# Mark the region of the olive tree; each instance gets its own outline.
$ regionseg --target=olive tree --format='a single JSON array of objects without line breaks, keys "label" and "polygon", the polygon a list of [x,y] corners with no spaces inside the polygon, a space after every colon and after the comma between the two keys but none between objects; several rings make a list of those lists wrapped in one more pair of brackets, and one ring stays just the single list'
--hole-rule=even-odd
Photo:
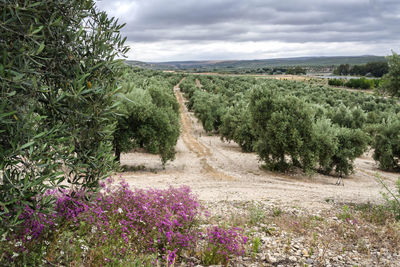
[{"label": "olive tree", "polygon": [[122,26],[116,20],[97,10],[94,1],[88,0],[54,1],[38,1],[6,0],[0,2],[1,17],[0,28],[0,79],[1,83],[0,116],[0,166],[2,178],[0,184],[0,225],[5,226],[17,225],[20,212],[28,205],[35,209],[46,205],[37,205],[38,201],[47,203],[51,200],[40,196],[44,191],[59,184],[65,180],[75,185],[96,188],[99,179],[108,174],[114,167],[112,149],[112,135],[115,125],[113,96],[117,89],[115,83],[121,73],[121,62],[115,58],[127,51],[119,32]]},{"label": "olive tree", "polygon": [[[282,170],[286,170],[292,165],[301,167],[304,171],[310,171],[316,161],[312,146],[312,127],[314,115],[312,108],[299,98],[292,96],[286,96],[276,95],[271,88],[256,88],[251,98],[250,107],[251,117],[257,140],[255,144],[255,149],[261,159],[265,161],[268,167],[272,169]],[[291,165],[287,161],[286,156],[290,156],[291,160]]]},{"label": "olive tree", "polygon": [[225,104],[223,98],[220,94],[216,94],[205,92],[206,91],[196,90],[193,95],[193,109],[196,116],[202,123],[203,127],[206,132],[218,131],[219,128],[222,122],[222,117],[225,112]]},{"label": "olive tree", "polygon": [[356,157],[360,156],[367,148],[369,137],[361,129],[350,129],[333,123],[327,118],[320,114],[316,116],[317,108],[294,96],[285,96],[275,93],[277,88],[256,88],[251,98],[250,105],[251,118],[254,131],[256,136],[255,149],[261,159],[266,162],[268,168],[283,171],[293,166],[301,167],[307,173],[317,168],[328,174],[332,171],[340,175],[349,175],[353,170],[353,163]]},{"label": "olive tree", "polygon": [[121,84],[121,92],[116,95],[116,101],[120,102],[118,109],[119,116],[116,130],[114,136],[114,147],[117,161],[119,161],[121,152],[127,152],[134,148],[143,148],[152,153],[160,154],[163,165],[169,160],[173,160],[175,156],[175,147],[180,133],[179,114],[179,105],[173,93],[172,87],[168,78],[163,76],[158,73],[153,73],[154,77],[142,79],[145,76],[136,75],[128,68]]},{"label": "olive tree", "polygon": [[250,111],[248,107],[248,99],[239,101],[227,109],[226,113],[222,117],[222,123],[219,128],[219,132],[222,140],[229,141],[233,140],[235,142],[241,147],[243,152],[252,152],[253,150],[255,140],[255,135],[251,124],[250,117]]},{"label": "olive tree", "polygon": [[373,158],[378,161],[381,168],[387,170],[399,169],[400,148],[400,134],[399,136],[400,128],[400,119],[396,117],[391,117],[380,125],[374,138],[373,144],[374,152]]},{"label": "olive tree", "polygon": [[400,55],[392,51],[392,55],[387,57],[389,68],[389,72],[382,77],[382,81],[380,90],[392,96],[400,96]]}]

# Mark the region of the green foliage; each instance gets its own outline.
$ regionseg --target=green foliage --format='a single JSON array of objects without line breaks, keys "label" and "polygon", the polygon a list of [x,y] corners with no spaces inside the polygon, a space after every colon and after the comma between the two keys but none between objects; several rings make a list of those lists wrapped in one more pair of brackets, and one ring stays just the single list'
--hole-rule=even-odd
[{"label": "green foliage", "polygon": [[366,74],[364,75],[368,75],[369,74],[374,77],[381,77],[389,71],[389,66],[387,62],[368,62],[365,66],[365,70]]},{"label": "green foliage", "polygon": [[332,86],[344,86],[349,88],[360,89],[372,89],[380,85],[380,79],[367,79],[363,77],[364,78],[351,79],[347,81],[344,79],[328,79],[328,84]]},{"label": "green foliage", "polygon": [[332,169],[333,160],[332,156],[336,154],[338,150],[337,127],[334,127],[329,119],[324,118],[317,120],[313,126],[313,139],[315,150],[315,152],[318,156],[318,160],[319,168],[325,172],[325,173],[329,173]]},{"label": "green foliage", "polygon": [[[311,85],[306,83],[291,81],[280,81],[269,79],[257,79],[245,77],[188,76],[180,86],[188,100],[188,107],[192,107],[198,117],[203,117],[203,121],[209,121],[209,128],[216,121],[220,122],[218,129],[222,139],[228,141],[234,140],[245,151],[254,150],[257,143],[260,149],[268,144],[269,149],[275,146],[284,162],[277,159],[268,167],[278,169],[287,169],[294,165],[302,168],[307,171],[318,170],[328,174],[334,171],[341,175],[351,173],[354,159],[361,155],[371,141],[373,136],[378,133],[381,123],[394,114],[400,113],[400,107],[394,99],[387,99],[364,93],[333,89],[329,87]],[[251,110],[255,108],[251,100],[252,95],[256,102],[270,95],[274,99],[291,99],[295,97],[302,103],[297,106],[304,107],[311,116],[311,123],[307,126],[313,129],[300,133],[303,129],[298,120],[296,108],[282,106],[282,110],[278,112],[271,111],[268,105],[260,105],[259,116],[256,128]],[[298,127],[297,135],[287,132],[285,127],[280,126],[288,123],[294,128]],[[194,84],[197,78],[201,83],[201,89]],[[223,111],[223,115],[215,111],[217,107]],[[268,139],[260,136],[270,134],[272,138]],[[276,121],[269,121],[272,112]],[[196,102],[197,112],[192,105]],[[260,92],[255,97],[253,91]],[[267,151],[260,150],[265,156]],[[272,109],[278,111],[278,106]],[[285,119],[286,113],[295,115],[288,115]],[[276,129],[275,124],[281,127]],[[276,136],[271,134],[275,131]],[[290,155],[289,150],[293,150]],[[214,104],[206,103],[208,101]],[[309,135],[304,133],[308,131]]]},{"label": "green foliage", "polygon": [[117,128],[114,135],[114,146],[117,158],[118,159],[121,152],[127,152],[134,148],[143,148],[152,153],[160,154],[163,165],[169,160],[173,160],[175,155],[175,146],[180,133],[179,114],[179,105],[173,93],[173,86],[166,77],[157,72],[132,70],[128,68],[125,74],[124,79],[121,83],[121,93],[117,95],[117,99],[120,103],[118,108],[119,114]]},{"label": "green foliage", "polygon": [[400,57],[397,53],[393,52],[392,51],[392,55],[387,57],[388,62],[389,66],[389,72],[383,76],[380,90],[392,96],[400,96]]},{"label": "green foliage", "polygon": [[400,220],[400,179],[399,177],[396,183],[396,188],[397,192],[393,192],[383,181],[378,175],[377,177],[378,181],[379,181],[385,190],[386,192],[382,194],[384,198],[389,209],[393,214],[396,220]]},{"label": "green foliage", "polygon": [[343,79],[328,79],[328,84],[332,86],[344,86],[345,82],[345,80]]},{"label": "green foliage", "polygon": [[351,108],[351,109],[343,105],[338,106],[340,107],[330,109],[327,113],[327,116],[331,119],[333,123],[337,124],[342,127],[350,128],[355,129],[359,129],[363,128],[367,118],[364,112],[361,108],[357,107]]},{"label": "green foliage", "polygon": [[272,216],[275,217],[279,217],[282,213],[282,212],[281,208],[277,207],[275,207],[274,209],[273,207]]},{"label": "green foliage", "polygon": [[333,74],[338,75],[348,75],[349,73],[350,65],[348,64],[340,64],[339,66],[334,69]]},{"label": "green foliage", "polygon": [[224,106],[222,103],[223,101],[219,95],[206,92],[198,90],[194,93],[193,98],[194,98],[193,109],[195,114],[200,120],[206,132],[217,131],[222,122],[222,117],[225,112]]},{"label": "green foliage", "polygon": [[348,64],[342,64],[335,68],[333,72],[336,75],[345,75],[366,76],[381,77],[388,72],[388,63],[386,62],[368,62],[368,63],[361,65],[355,65],[351,66]]},{"label": "green foliage", "polygon": [[239,101],[236,105],[229,107],[227,111],[222,118],[222,124],[219,129],[219,132],[223,140],[229,141],[233,140],[235,142],[241,147],[243,152],[252,152],[256,138],[251,124],[250,118],[250,114],[249,110],[245,101]]},{"label": "green foliage", "polygon": [[354,56],[346,57],[340,56],[338,57],[324,57],[302,58],[283,58],[259,60],[233,60],[216,62],[214,61],[206,61],[200,62],[196,61],[188,62],[189,61],[181,62],[183,61],[169,62],[168,64],[160,63],[151,63],[151,64],[135,61],[128,61],[129,64],[146,68],[161,70],[170,70],[196,73],[197,72],[205,73],[206,72],[237,74],[256,73],[260,73],[279,72],[277,71],[285,72],[289,67],[300,66],[304,68],[310,69],[314,72],[322,72],[327,70],[325,69],[330,67],[345,63],[354,64],[364,64],[368,62],[384,62],[385,58],[381,56]]},{"label": "green foliage", "polygon": [[260,237],[256,237],[252,239],[252,243],[251,248],[252,256],[255,258],[260,249],[261,245],[261,241]]},{"label": "green foliage", "polygon": [[315,159],[312,146],[310,141],[312,137],[312,126],[314,114],[312,108],[303,101],[298,98],[291,96],[284,97],[274,95],[270,89],[255,89],[250,102],[250,110],[254,128],[257,138],[255,149],[262,160],[264,160],[269,168],[282,171],[287,169],[291,166],[286,161],[286,156],[291,156],[292,165],[301,167],[305,171],[310,171],[314,163]]},{"label": "green foliage", "polygon": [[[3,173],[2,182],[0,186],[0,226],[7,227],[19,224],[19,213],[27,206],[34,208],[40,203],[49,203],[50,199],[37,197],[47,189],[58,185],[66,178],[71,184],[96,188],[99,179],[105,176],[114,168],[112,152],[112,133],[114,129],[114,110],[112,97],[117,88],[115,84],[121,73],[120,68],[121,62],[113,59],[127,51],[119,32],[122,27],[116,20],[108,18],[106,14],[97,10],[93,1],[0,1],[1,15],[0,50],[2,54],[0,62],[1,97],[0,102],[0,168]],[[64,176],[59,172],[64,170]]]},{"label": "green foliage", "polygon": [[400,148],[400,119],[397,117],[392,117],[380,125],[374,138],[373,145],[374,151],[373,158],[377,161],[379,161],[380,168],[387,170],[394,170],[399,168]]},{"label": "green foliage", "polygon": [[338,217],[344,221],[346,221],[352,218],[352,216],[350,212],[350,209],[348,205],[344,205],[342,208],[342,212],[338,214]]},{"label": "green foliage", "polygon": [[289,68],[286,72],[286,74],[296,75],[300,75],[304,74],[305,76],[306,72],[306,69],[303,68],[299,66],[297,66],[293,68]]},{"label": "green foliage", "polygon": [[353,162],[356,157],[361,156],[366,149],[369,139],[365,133],[359,129],[348,129],[331,123],[330,119],[320,119],[313,125],[314,129],[313,141],[319,163],[319,167],[323,172],[328,174],[333,170],[340,175],[349,175],[353,170]]},{"label": "green foliage", "polygon": [[263,221],[266,217],[265,211],[260,207],[255,204],[249,207],[249,221],[250,225],[257,225],[263,222]]},{"label": "green foliage", "polygon": [[363,77],[364,78],[354,79],[350,79],[343,85],[350,88],[359,89],[373,89],[375,85],[375,80],[371,79],[367,79]]},{"label": "green foliage", "polygon": [[215,265],[221,263],[226,262],[225,256],[219,253],[218,252],[218,247],[216,246],[211,246],[204,251],[203,251],[201,260],[203,264],[210,265]]},{"label": "green foliage", "polygon": [[353,162],[356,158],[360,156],[366,151],[369,140],[368,136],[360,129],[356,129],[340,128],[337,135],[338,141],[338,149],[332,159],[332,167],[334,166],[335,171],[341,175],[349,175],[353,170]]}]

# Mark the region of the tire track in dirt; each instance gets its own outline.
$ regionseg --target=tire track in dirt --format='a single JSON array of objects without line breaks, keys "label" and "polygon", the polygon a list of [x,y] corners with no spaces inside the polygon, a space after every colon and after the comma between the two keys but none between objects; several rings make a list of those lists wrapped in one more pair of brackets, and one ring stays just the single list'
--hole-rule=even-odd
[{"label": "tire track in dirt", "polygon": [[208,160],[212,155],[209,148],[197,139],[193,134],[192,121],[189,115],[186,107],[184,98],[180,90],[179,86],[182,81],[183,83],[184,77],[174,88],[174,92],[180,107],[181,126],[182,128],[181,137],[183,141],[187,147],[190,151],[196,154],[200,161],[202,167],[202,171],[207,175],[214,179],[221,180],[236,180],[235,178],[217,170],[211,166],[208,162]]},{"label": "tire track in dirt", "polygon": [[355,169],[356,171],[361,173],[367,176],[368,176],[372,179],[379,181],[379,179],[381,179],[385,181],[392,181],[396,179],[396,177],[390,177],[387,175],[385,175],[385,172],[381,170],[368,170],[357,167]]}]

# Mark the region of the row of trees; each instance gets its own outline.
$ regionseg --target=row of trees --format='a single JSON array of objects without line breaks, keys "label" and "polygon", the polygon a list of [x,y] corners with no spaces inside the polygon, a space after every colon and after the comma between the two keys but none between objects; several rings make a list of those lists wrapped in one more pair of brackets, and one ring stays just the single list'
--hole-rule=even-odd
[{"label": "row of trees", "polygon": [[295,66],[297,67],[289,68],[286,72],[286,74],[295,75],[305,75],[306,73],[306,69],[303,68],[299,66]]},{"label": "row of trees", "polygon": [[[219,133],[222,139],[228,141],[232,140],[239,144],[244,151],[256,151],[260,157],[270,169],[285,170],[294,166],[299,167],[308,172],[316,170],[326,173],[333,171],[340,175],[350,173],[353,167],[352,163],[355,158],[359,156],[370,146],[375,148],[375,157],[384,169],[394,169],[398,167],[395,154],[386,153],[386,157],[392,158],[391,164],[386,164],[379,151],[393,151],[397,149],[387,150],[380,150],[382,142],[377,140],[378,136],[388,144],[390,137],[382,130],[388,128],[387,121],[391,118],[397,118],[400,111],[400,107],[395,100],[360,93],[337,90],[322,86],[314,86],[309,84],[291,81],[259,80],[251,78],[244,78],[191,76],[187,78],[181,86],[189,100],[188,107],[193,110],[202,123],[206,131]],[[195,86],[194,79],[199,79],[202,85],[201,89]]]},{"label": "row of trees", "polygon": [[381,80],[379,79],[367,79],[363,77],[362,78],[352,79],[346,80],[348,79],[330,79],[328,80],[328,84],[334,86],[344,86],[349,88],[360,89],[365,89],[363,90],[370,89],[379,88]]},{"label": "row of trees", "polygon": [[169,160],[173,160],[175,156],[175,146],[180,133],[179,114],[179,105],[173,93],[173,86],[179,82],[180,77],[175,75],[140,69],[132,69],[128,68],[120,82],[121,89],[115,97],[115,101],[119,103],[118,110],[118,121],[116,129],[114,133],[114,148],[117,161],[119,161],[122,152],[126,152],[136,148],[143,148],[152,153],[160,154],[163,165]]},{"label": "row of trees", "polygon": [[356,65],[342,64],[337,67],[333,70],[333,74],[338,75],[347,75],[362,76],[366,76],[381,77],[389,71],[389,66],[387,62],[371,62],[364,64],[360,65]]},{"label": "row of trees", "polygon": [[340,175],[347,175],[353,170],[352,161],[367,149],[368,138],[364,132],[359,129],[353,129],[334,124],[330,119],[316,114],[316,109],[310,104],[294,96],[285,96],[277,94],[269,88],[254,88],[250,103],[250,111],[253,130],[255,138],[254,143],[254,149],[270,169],[283,171],[293,166],[302,168],[305,172],[309,172],[317,168],[321,171],[328,174],[333,170]]},{"label": "row of trees", "polygon": [[[376,79],[372,81],[364,78],[358,79],[351,79],[347,82],[341,79],[330,79],[329,82],[330,85],[339,86],[345,86],[353,88],[370,89],[376,88],[379,93],[388,95],[398,97],[400,96],[400,57],[397,53],[393,51],[391,55],[386,57],[388,63],[377,64],[379,63],[369,63],[364,66],[373,65],[371,66],[386,64],[388,69],[383,73],[382,79]],[[347,68],[346,65],[341,65],[342,67]],[[376,77],[380,77],[379,75],[375,75]]]},{"label": "row of trees", "polygon": [[380,91],[389,95],[399,97],[400,95],[400,55],[392,51],[392,55],[387,57],[389,66],[389,72],[383,76],[383,82],[381,88],[380,86]]}]

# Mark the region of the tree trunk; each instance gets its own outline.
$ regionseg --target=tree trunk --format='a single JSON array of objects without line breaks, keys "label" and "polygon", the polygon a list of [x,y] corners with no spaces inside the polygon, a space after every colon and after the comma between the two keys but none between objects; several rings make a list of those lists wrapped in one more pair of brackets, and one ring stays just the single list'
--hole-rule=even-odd
[{"label": "tree trunk", "polygon": [[120,158],[121,154],[120,147],[118,142],[114,142],[115,150],[115,161],[120,163]]}]

